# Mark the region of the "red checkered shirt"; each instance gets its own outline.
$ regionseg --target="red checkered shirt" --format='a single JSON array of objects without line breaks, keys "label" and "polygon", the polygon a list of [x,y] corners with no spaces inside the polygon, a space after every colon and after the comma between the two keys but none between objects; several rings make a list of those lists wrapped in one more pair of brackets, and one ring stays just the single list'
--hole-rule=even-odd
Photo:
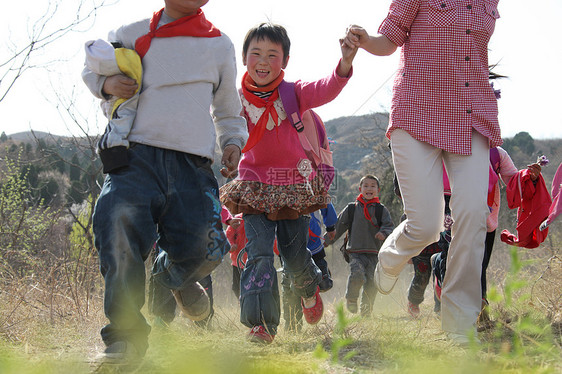
[{"label": "red checkered shirt", "polygon": [[496,20],[499,16],[497,9],[498,0],[393,0],[388,14],[378,31],[397,45],[402,47],[399,67],[394,83],[389,126],[387,136],[396,128],[403,129],[416,139],[430,144],[443,150],[463,155],[471,155],[471,134],[473,128],[489,139],[491,147],[501,145],[502,141],[497,116],[497,100],[488,79],[488,42],[494,30]]}]

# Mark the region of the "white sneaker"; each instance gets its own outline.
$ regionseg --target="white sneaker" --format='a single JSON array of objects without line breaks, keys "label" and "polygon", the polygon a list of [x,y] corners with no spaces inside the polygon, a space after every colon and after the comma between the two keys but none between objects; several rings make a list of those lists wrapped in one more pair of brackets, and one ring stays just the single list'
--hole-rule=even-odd
[{"label": "white sneaker", "polygon": [[376,266],[375,273],[375,280],[377,288],[380,293],[384,295],[388,295],[393,289],[398,279],[398,276],[393,276],[386,273],[384,271],[380,265],[380,261]]}]

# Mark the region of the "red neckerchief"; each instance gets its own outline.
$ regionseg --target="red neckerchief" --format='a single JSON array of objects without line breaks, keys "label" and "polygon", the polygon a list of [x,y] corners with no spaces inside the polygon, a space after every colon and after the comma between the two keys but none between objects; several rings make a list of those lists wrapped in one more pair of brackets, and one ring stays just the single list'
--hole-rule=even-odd
[{"label": "red neckerchief", "polygon": [[[256,145],[263,136],[270,116],[277,125],[278,119],[278,114],[274,107],[274,103],[279,96],[279,92],[277,88],[282,81],[285,73],[282,71],[276,79],[266,86],[258,87],[246,71],[242,79],[242,89],[244,97],[253,105],[259,108],[265,107],[265,111],[261,116],[250,133],[246,145],[242,150],[242,154],[248,151]],[[269,92],[273,91],[272,95],[265,99],[256,96],[253,92]]]},{"label": "red neckerchief", "polygon": [[368,211],[368,205],[376,203],[380,203],[379,197],[374,197],[374,198],[367,201],[365,201],[363,195],[361,194],[357,197],[357,201],[361,203],[363,206],[363,212],[365,217],[371,224],[375,225],[372,220],[370,215]]},{"label": "red neckerchief", "polygon": [[135,43],[135,49],[142,59],[150,47],[151,41],[154,37],[194,36],[195,37],[216,37],[221,36],[220,31],[211,23],[206,18],[200,8],[195,15],[186,16],[164,25],[158,28],[158,24],[162,15],[164,8],[159,11],[155,12],[150,22],[149,33],[138,38]]}]

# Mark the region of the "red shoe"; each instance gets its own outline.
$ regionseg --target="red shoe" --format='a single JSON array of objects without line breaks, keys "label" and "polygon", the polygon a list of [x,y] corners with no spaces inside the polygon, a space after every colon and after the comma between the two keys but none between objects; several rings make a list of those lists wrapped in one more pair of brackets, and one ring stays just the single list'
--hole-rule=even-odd
[{"label": "red shoe", "polygon": [[323,303],[319,291],[320,293],[318,286],[315,294],[316,300],[315,305],[309,308],[305,308],[303,301],[301,297],[301,303],[303,314],[307,323],[313,325],[319,322],[322,317],[323,313]]},{"label": "red shoe", "polygon": [[261,325],[259,326],[254,326],[250,331],[248,334],[248,338],[251,342],[265,344],[271,344],[274,339],[275,335],[269,334],[266,329],[262,326]]},{"label": "red shoe", "polygon": [[441,301],[441,296],[442,290],[438,282],[436,277],[435,279],[434,286],[436,295],[438,300]]}]

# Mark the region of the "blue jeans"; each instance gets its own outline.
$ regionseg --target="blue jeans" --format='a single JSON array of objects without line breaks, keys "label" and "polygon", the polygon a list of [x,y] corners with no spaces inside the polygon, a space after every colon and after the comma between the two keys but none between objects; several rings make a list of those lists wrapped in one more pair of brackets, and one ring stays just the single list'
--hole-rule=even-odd
[{"label": "blue jeans", "polygon": [[240,299],[241,311],[240,321],[248,327],[263,325],[271,334],[275,335],[280,321],[280,301],[276,270],[274,266],[274,258],[273,245],[276,237],[278,248],[286,274],[290,280],[294,293],[299,297],[312,297],[315,293],[318,285],[322,278],[321,272],[314,263],[306,246],[308,238],[309,216],[301,216],[295,220],[286,220],[272,221],[266,218],[265,214],[253,215],[247,214],[243,216],[247,240],[246,249],[248,256],[246,265],[241,275],[241,295]]},{"label": "blue jeans", "polygon": [[218,186],[210,166],[210,160],[194,155],[134,143],[128,150],[129,166],[107,175],[94,211],[93,220],[95,243],[100,259],[100,269],[105,281],[104,310],[109,322],[100,332],[106,345],[123,340],[134,343],[141,354],[146,350],[150,328],[140,311],[145,301],[145,262],[155,241],[163,251],[156,260],[153,269],[154,280],[168,289],[179,289],[208,275],[221,262],[223,255],[230,249],[222,229],[220,217],[221,206],[218,197]]}]

